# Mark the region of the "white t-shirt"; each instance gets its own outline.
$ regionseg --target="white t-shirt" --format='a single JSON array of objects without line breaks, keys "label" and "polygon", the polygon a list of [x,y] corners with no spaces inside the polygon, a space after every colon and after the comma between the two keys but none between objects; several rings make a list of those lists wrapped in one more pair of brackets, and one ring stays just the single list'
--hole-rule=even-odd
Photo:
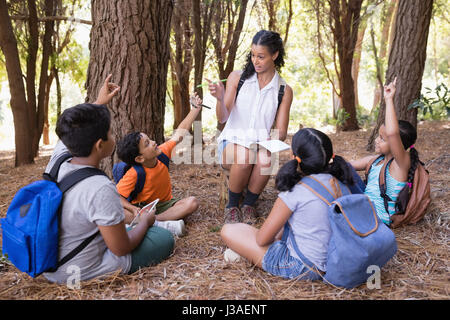
[{"label": "white t-shirt", "polygon": [[[307,258],[321,270],[326,272],[326,266],[329,240],[331,236],[331,229],[328,214],[328,205],[325,203],[307,188],[300,184],[296,184],[291,191],[280,192],[279,197],[293,213],[289,219],[289,222],[297,245],[302,254]],[[330,180],[334,176],[322,173],[311,175],[332,191]],[[291,255],[299,260],[299,258],[293,246],[290,237],[287,241],[287,246]]]},{"label": "white t-shirt", "polygon": [[[93,176],[83,180],[64,193],[62,215],[60,223],[59,248],[59,259],[61,259],[84,240],[98,231],[98,226],[111,226],[119,223],[125,218],[119,195],[113,182],[105,176]],[[45,277],[52,282],[64,283],[80,274],[80,281],[98,277],[121,269],[123,273],[127,273],[131,267],[131,254],[119,257],[113,254],[107,247],[100,233],[83,250],[53,273],[44,273]],[[60,140],[56,146],[45,172],[49,172],[58,157],[63,153],[69,151]],[[71,172],[87,166],[73,164],[65,162],[61,165],[58,177],[58,181]]]},{"label": "white t-shirt", "polygon": [[217,139],[218,143],[224,140],[245,145],[249,145],[252,143],[267,140],[270,135],[270,130],[277,115],[279,86],[282,79],[276,70],[273,79],[264,88],[260,89],[256,73],[244,81],[237,97],[233,108],[222,132]]}]

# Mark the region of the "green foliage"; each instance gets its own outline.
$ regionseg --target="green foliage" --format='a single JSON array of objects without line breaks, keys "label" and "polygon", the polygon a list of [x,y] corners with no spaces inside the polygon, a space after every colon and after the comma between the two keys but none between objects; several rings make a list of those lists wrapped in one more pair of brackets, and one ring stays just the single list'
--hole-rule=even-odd
[{"label": "green foliage", "polygon": [[419,120],[437,120],[448,119],[450,116],[450,95],[449,90],[446,85],[442,83],[433,90],[427,87],[425,89],[425,94],[421,94],[419,99],[415,100],[413,103],[408,106],[408,109],[418,108],[419,112],[418,113]]},{"label": "green foliage", "polygon": [[350,116],[351,115],[347,112],[346,112],[344,108],[339,108],[337,111],[336,118],[334,118],[328,119],[327,123],[334,126],[339,127],[343,126],[346,121]]}]

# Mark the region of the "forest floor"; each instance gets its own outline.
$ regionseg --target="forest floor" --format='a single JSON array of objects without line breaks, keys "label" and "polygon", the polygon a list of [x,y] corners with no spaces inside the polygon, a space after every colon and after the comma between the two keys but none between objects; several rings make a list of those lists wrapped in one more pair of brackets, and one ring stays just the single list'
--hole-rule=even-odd
[{"label": "forest floor", "polygon": [[[309,299],[357,299],[449,299],[450,295],[450,247],[450,211],[448,206],[450,198],[450,121],[435,122],[419,123],[416,147],[430,174],[432,202],[424,219],[419,223],[394,230],[398,244],[397,254],[381,269],[381,287],[377,289],[370,288],[365,284],[350,290],[334,287],[318,281],[285,280],[268,274],[245,260],[235,263],[226,263],[223,258],[225,247],[220,238],[220,231],[223,221],[223,211],[219,209],[219,198],[221,169],[216,165],[170,165],[174,197],[181,198],[194,195],[200,202],[200,208],[186,219],[187,235],[177,240],[173,255],[158,265],[142,269],[133,275],[112,274],[103,279],[98,279],[82,282],[80,289],[72,289],[67,286],[49,283],[42,275],[33,279],[5,261],[0,260],[0,300],[9,299],[47,300],[78,299],[94,300],[103,299],[196,300],[211,300],[228,299],[232,300]],[[14,168],[14,152],[0,152],[0,217],[4,217],[15,192],[21,187],[40,178],[52,150],[44,150],[33,165]],[[361,130],[357,132],[343,132],[330,135],[334,145],[335,152],[349,160],[369,154],[365,148],[370,131]],[[277,196],[273,176],[257,204],[257,210],[264,216],[256,225],[260,225],[270,211]],[[290,153],[286,151],[281,154],[281,164],[289,158]]]}]

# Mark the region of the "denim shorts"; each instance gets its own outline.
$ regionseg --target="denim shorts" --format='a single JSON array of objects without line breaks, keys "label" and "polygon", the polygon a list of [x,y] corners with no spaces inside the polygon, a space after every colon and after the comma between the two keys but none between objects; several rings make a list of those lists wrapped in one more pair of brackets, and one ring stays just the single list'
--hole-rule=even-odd
[{"label": "denim shorts", "polygon": [[218,158],[218,162],[219,164],[223,164],[222,161],[222,157],[223,151],[227,145],[228,144],[231,142],[227,140],[222,140],[218,145],[218,153],[217,151]]},{"label": "denim shorts", "polygon": [[300,260],[295,258],[290,255],[286,242],[281,240],[282,241],[276,241],[271,245],[269,247],[263,258],[262,265],[263,270],[273,275],[289,279],[297,278],[301,280],[317,280],[321,279],[321,276],[314,272],[307,266],[303,264]]}]

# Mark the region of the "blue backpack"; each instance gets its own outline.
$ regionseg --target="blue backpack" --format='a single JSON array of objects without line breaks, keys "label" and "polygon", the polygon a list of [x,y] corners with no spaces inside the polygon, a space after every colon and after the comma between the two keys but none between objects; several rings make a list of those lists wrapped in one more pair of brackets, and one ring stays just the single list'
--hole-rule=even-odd
[{"label": "blue backpack", "polygon": [[[326,271],[324,281],[340,287],[353,288],[366,282],[369,277],[368,266],[375,265],[381,269],[395,254],[397,250],[395,235],[378,217],[374,206],[370,199],[364,194],[351,194],[349,189],[342,183],[336,179],[339,185],[332,191],[328,190],[325,186],[313,177],[309,176],[302,179],[301,183],[329,206],[328,212],[331,229],[331,236],[328,248]],[[292,241],[294,248],[301,259],[311,270],[318,269],[302,254],[293,238],[293,234],[287,227],[288,231]]]},{"label": "blue backpack", "polygon": [[[134,190],[132,191],[127,199],[130,202],[135,199],[138,195],[143,189],[145,183],[146,175],[145,171],[142,165],[137,165],[129,166],[124,162],[119,162],[113,165],[113,177],[116,184],[120,181],[127,171],[132,167],[136,170],[137,174],[137,179]],[[169,164],[170,160],[168,156],[162,152],[157,158],[169,169]]]},{"label": "blue backpack", "polygon": [[66,191],[85,178],[96,175],[106,175],[103,171],[90,167],[79,169],[67,175],[58,183],[56,182],[60,165],[65,161],[72,157],[69,153],[64,153],[58,159],[49,174],[44,173],[43,180],[36,181],[20,189],[14,197],[9,207],[5,218],[0,219],[2,230],[3,245],[2,251],[15,266],[20,270],[27,273],[34,278],[44,272],[53,272],[71,259],[82,250],[98,235],[99,231],[85,240],[73,250],[60,260],[58,256],[59,248],[59,224],[61,217],[63,196]]}]

